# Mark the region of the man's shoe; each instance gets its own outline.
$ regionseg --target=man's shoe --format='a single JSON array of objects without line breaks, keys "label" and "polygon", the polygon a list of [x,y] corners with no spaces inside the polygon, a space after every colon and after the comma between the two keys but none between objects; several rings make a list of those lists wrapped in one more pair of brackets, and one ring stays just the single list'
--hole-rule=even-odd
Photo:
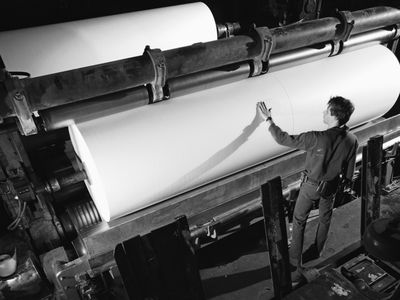
[{"label": "man's shoe", "polygon": [[320,257],[320,253],[319,253],[315,244],[312,244],[302,255],[302,263],[306,263],[313,260],[317,259]]}]

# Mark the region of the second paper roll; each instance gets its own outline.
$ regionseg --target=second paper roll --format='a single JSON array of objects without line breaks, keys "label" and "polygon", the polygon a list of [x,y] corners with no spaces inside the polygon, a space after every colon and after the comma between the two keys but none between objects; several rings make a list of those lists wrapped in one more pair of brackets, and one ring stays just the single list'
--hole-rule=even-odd
[{"label": "second paper roll", "polygon": [[216,26],[212,13],[205,4],[199,2],[187,4],[109,16],[9,31],[0,33],[0,53],[8,70],[29,72],[31,77],[35,77],[98,64],[131,57],[142,55],[146,45],[164,50],[190,45],[194,43],[211,41],[217,38]]},{"label": "second paper roll", "polygon": [[183,192],[271,158],[289,150],[275,143],[264,124],[256,116],[256,102],[263,100],[273,109],[273,118],[279,126],[291,134],[309,130],[323,130],[322,113],[330,97],[338,95],[351,99],[356,108],[349,125],[356,125],[381,115],[391,108],[399,94],[400,67],[396,57],[387,49],[381,46],[375,46],[246,80],[180,97],[167,101],[73,125],[69,129],[74,148],[84,163],[89,179],[86,184],[103,219],[108,221],[164,200]]}]

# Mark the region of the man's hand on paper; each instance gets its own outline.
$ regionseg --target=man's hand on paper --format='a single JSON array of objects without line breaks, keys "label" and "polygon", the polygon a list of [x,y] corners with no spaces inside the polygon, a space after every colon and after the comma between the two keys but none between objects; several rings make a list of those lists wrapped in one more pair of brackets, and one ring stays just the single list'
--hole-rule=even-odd
[{"label": "man's hand on paper", "polygon": [[271,108],[268,109],[264,101],[262,101],[257,103],[257,109],[259,113],[264,120],[266,120],[270,118],[272,118],[271,113]]}]

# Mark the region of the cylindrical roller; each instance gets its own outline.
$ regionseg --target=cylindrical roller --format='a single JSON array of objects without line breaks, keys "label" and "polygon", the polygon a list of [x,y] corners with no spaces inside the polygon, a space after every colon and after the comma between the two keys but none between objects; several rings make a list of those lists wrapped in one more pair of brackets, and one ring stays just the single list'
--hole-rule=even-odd
[{"label": "cylindrical roller", "polygon": [[312,47],[302,48],[298,50],[294,50],[281,53],[271,56],[269,63],[269,72],[272,72],[302,64],[328,57],[332,50],[332,46],[328,44],[322,44],[317,47]]},{"label": "cylindrical roller", "polygon": [[66,127],[75,122],[81,122],[85,120],[95,119],[102,116],[116,113],[146,105],[149,103],[149,98],[147,90],[144,86],[137,88],[92,99],[87,101],[83,101],[49,109],[40,112],[46,130],[52,130]]},{"label": "cylindrical roller", "polygon": [[178,97],[171,101],[166,101],[70,126],[71,140],[77,153],[81,158],[90,180],[86,183],[99,212],[106,221],[143,208],[254,165],[282,154],[289,149],[276,144],[268,132],[265,125],[256,114],[256,102],[265,100],[272,109],[274,120],[284,129],[293,134],[304,131],[325,129],[322,114],[330,97],[338,95],[352,99],[356,109],[348,125],[353,126],[375,118],[389,110],[397,99],[400,88],[397,80],[400,76],[400,68],[396,57],[385,47],[378,45],[287,69]]},{"label": "cylindrical roller", "polygon": [[88,201],[67,208],[67,212],[73,223],[75,227],[78,232],[81,230],[91,226],[100,222],[101,222],[101,218],[93,202],[94,201]]},{"label": "cylindrical roller", "polygon": [[199,43],[191,46],[168,50],[164,53],[166,58],[167,70],[167,77],[172,78],[197,72],[219,67],[234,63],[243,62],[250,60],[257,56],[261,53],[261,46],[259,42],[250,36],[236,36],[231,38],[205,43]]},{"label": "cylindrical roller", "polygon": [[[49,25],[0,32],[0,54],[4,61],[6,69],[10,71],[25,71],[30,73],[32,77],[36,77],[128,58],[142,55],[146,45],[164,50],[191,45],[197,42],[205,42],[217,39],[216,25],[212,13],[204,3],[199,2],[187,4],[147,10]],[[93,77],[97,74],[87,74]]]},{"label": "cylindrical roller", "polygon": [[396,29],[388,30],[382,29],[380,30],[374,30],[369,32],[356,35],[344,43],[342,53],[356,50],[360,48],[371,46],[375,44],[384,44],[390,42],[396,34]]},{"label": "cylindrical roller", "polygon": [[245,63],[240,65],[233,65],[227,66],[223,68],[207,71],[201,72],[194,74],[190,75],[172,79],[168,82],[168,86],[171,97],[176,97],[196,92],[202,90],[219,86],[248,78],[250,73],[250,65]]}]

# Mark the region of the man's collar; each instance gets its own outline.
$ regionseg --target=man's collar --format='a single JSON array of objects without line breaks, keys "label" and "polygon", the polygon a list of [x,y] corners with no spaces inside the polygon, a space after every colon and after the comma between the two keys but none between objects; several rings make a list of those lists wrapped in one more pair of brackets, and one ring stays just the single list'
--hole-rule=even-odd
[{"label": "man's collar", "polygon": [[330,129],[336,130],[347,131],[349,130],[349,127],[345,124],[343,124],[343,125],[331,127]]}]

